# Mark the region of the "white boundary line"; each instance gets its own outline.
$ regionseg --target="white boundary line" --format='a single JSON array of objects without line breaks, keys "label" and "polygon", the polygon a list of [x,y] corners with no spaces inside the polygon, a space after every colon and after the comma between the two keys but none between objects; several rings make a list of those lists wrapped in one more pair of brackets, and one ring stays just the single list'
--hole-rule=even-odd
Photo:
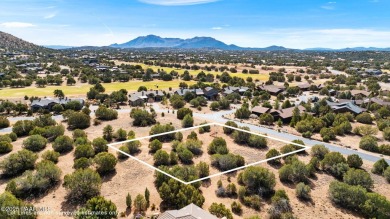
[{"label": "white boundary line", "polygon": [[[307,146],[277,138],[262,134],[249,131],[219,123],[213,122],[215,123],[209,123],[191,127],[187,128],[180,129],[158,134],[137,138],[119,142],[112,143],[106,145],[114,150],[127,156],[147,166],[152,169],[172,178],[186,185],[205,180],[209,179],[214,177],[223,175],[252,166],[256,165],[276,159],[278,159],[290,155],[298,153],[307,149],[312,148]],[[236,130],[260,136],[274,140],[301,147],[303,148],[274,157],[249,164],[232,169],[227,171],[221,172],[188,182],[186,182],[146,162],[119,149],[114,146],[121,145],[130,142],[156,137],[183,131],[186,131],[212,125],[216,125],[229,128]]]}]

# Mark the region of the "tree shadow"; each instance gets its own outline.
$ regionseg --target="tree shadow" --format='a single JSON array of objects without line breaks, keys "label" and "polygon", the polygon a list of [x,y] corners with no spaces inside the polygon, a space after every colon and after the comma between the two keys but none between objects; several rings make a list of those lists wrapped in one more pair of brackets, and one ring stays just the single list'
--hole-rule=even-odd
[{"label": "tree shadow", "polygon": [[113,171],[105,174],[101,177],[102,179],[102,181],[103,183],[111,181],[113,177],[117,174],[117,171],[115,170]]}]

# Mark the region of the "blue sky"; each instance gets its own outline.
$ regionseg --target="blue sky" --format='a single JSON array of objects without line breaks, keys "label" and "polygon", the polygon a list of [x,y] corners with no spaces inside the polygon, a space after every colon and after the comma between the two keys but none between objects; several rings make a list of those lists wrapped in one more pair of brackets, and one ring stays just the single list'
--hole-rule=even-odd
[{"label": "blue sky", "polygon": [[341,1],[303,0],[93,0],[1,0],[0,7],[0,30],[14,35],[40,45],[69,45],[73,46],[92,45],[100,46],[126,42],[138,36],[153,34],[165,37],[173,37],[190,38],[196,36],[210,36],[227,43],[248,47],[264,47],[272,45],[278,45],[293,48],[309,48],[316,47],[339,48],[363,46],[390,47],[390,14],[388,10],[390,6],[390,0],[345,0]]}]

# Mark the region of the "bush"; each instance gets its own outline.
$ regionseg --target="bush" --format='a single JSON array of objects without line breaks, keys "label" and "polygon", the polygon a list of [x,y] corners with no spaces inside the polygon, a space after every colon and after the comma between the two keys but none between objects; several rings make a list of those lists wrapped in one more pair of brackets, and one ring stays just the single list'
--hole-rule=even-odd
[{"label": "bush", "polygon": [[[157,124],[152,127],[150,132],[149,133],[150,135],[154,135],[168,132],[176,130],[175,129],[172,125],[168,124],[165,125]],[[157,139],[161,141],[162,142],[171,141],[175,139],[175,133],[170,133],[172,134],[166,134],[149,139],[152,140]]]},{"label": "bush", "polygon": [[117,218],[117,209],[115,204],[109,200],[106,200],[104,197],[100,196],[96,196],[98,197],[94,197],[87,201],[86,206],[81,208],[76,212],[75,219],[83,219],[92,212],[99,212],[99,215],[105,215],[97,218],[102,218],[106,219]]},{"label": "bush", "polygon": [[81,169],[77,170],[71,174],[65,175],[64,179],[64,183],[63,185],[66,189],[68,191],[67,198],[70,202],[75,203],[83,203],[93,197],[99,195],[102,181],[98,173],[93,170],[86,168],[88,169]]},{"label": "bush", "polygon": [[74,155],[76,160],[83,157],[88,158],[94,157],[95,153],[93,147],[90,145],[81,145],[76,147]]},{"label": "bush", "polygon": [[85,131],[80,129],[75,129],[73,132],[72,136],[74,140],[78,138],[87,138],[87,135]]},{"label": "bush", "polygon": [[354,154],[347,156],[347,162],[349,166],[349,167],[358,169],[359,168],[362,166],[363,162],[359,155],[355,154]]},{"label": "bush", "polygon": [[217,137],[216,139],[215,137],[208,147],[208,153],[212,155],[213,154],[228,154],[229,152],[228,148],[227,147],[226,141],[221,137]]},{"label": "bush", "polygon": [[320,160],[324,159],[325,155],[329,153],[329,149],[327,148],[323,145],[314,145],[311,149],[311,154],[313,157],[317,157]]},{"label": "bush", "polygon": [[366,195],[366,191],[363,187],[357,186],[349,186],[348,184],[336,181],[332,181],[329,187],[329,189],[330,199],[335,203],[339,205],[352,210],[356,210],[360,208],[364,204]]},{"label": "bush", "polygon": [[370,174],[366,172],[363,170],[351,168],[344,174],[343,179],[343,181],[348,184],[350,185],[357,186],[359,185],[363,187],[364,188],[369,189],[373,187],[373,181],[371,178]]},{"label": "bush", "polygon": [[95,138],[92,142],[92,144],[95,154],[97,154],[103,152],[107,152],[108,150],[108,145],[107,147],[108,142],[104,139],[101,137],[97,137],[99,138]]},{"label": "bush", "polygon": [[195,155],[201,155],[203,153],[202,148],[202,146],[203,142],[198,140],[192,139],[187,139],[187,141],[182,145],[185,147],[189,150]]},{"label": "bush", "polygon": [[90,116],[85,114],[81,112],[72,112],[68,117],[68,125],[70,129],[84,129],[90,127],[91,120]]},{"label": "bush", "polygon": [[248,146],[255,148],[266,148],[267,146],[267,142],[266,138],[257,135],[251,134],[251,135],[248,142]]},{"label": "bush", "polygon": [[390,140],[390,127],[388,127],[384,129],[383,132],[383,138],[386,140]]},{"label": "bush", "polygon": [[183,139],[183,134],[180,132],[176,132],[174,138],[174,139],[178,141],[182,141]]},{"label": "bush", "polygon": [[6,128],[10,126],[10,122],[9,121],[6,117],[2,116],[0,116],[0,129]]},{"label": "bush", "polygon": [[262,114],[259,118],[260,124],[268,125],[272,125],[274,121],[274,117],[270,114],[269,113],[266,113]]},{"label": "bush", "polygon": [[141,145],[140,141],[130,141],[132,142],[127,142],[125,146],[128,148],[129,152],[129,154],[133,155],[139,152],[141,150],[139,149]]},{"label": "bush", "polygon": [[346,160],[341,153],[337,152],[329,152],[331,153],[327,153],[324,158],[321,162],[321,166],[323,170],[328,171],[330,170],[331,172],[331,168],[340,163],[346,163]]},{"label": "bush", "polygon": [[242,211],[242,206],[241,204],[236,202],[235,200],[231,205],[232,212],[238,215],[241,215],[243,210]]},{"label": "bush", "polygon": [[26,170],[33,169],[35,164],[35,162],[38,158],[38,156],[34,153],[28,150],[24,149],[12,154],[6,158],[1,162],[0,167],[3,171],[3,174],[6,175],[13,176],[21,173],[25,171]]},{"label": "bush", "polygon": [[12,131],[13,132],[19,137],[28,135],[30,131],[34,129],[34,126],[33,121],[27,120],[19,120],[21,121],[17,121],[13,126]]},{"label": "bush", "polygon": [[53,163],[57,163],[60,155],[61,154],[52,150],[47,150],[49,151],[45,151],[42,155],[42,158],[45,160],[52,161]]},{"label": "bush", "polygon": [[87,158],[83,157],[82,158],[76,159],[74,162],[73,168],[76,169],[85,169],[91,166],[91,160]]},{"label": "bush", "polygon": [[233,219],[233,217],[231,211],[225,207],[226,206],[222,204],[212,203],[208,210],[209,210],[209,212],[219,218],[226,217],[226,219]]},{"label": "bush", "polygon": [[[266,159],[269,159],[280,155],[280,152],[275,149],[272,149],[268,151],[266,155]],[[272,165],[276,165],[280,164],[280,158],[276,159],[273,159],[269,161],[266,162]]]},{"label": "bush", "polygon": [[370,114],[366,112],[364,112],[362,113],[357,116],[356,117],[356,121],[360,123],[367,124],[371,124],[373,120]]},{"label": "bush", "polygon": [[389,165],[383,158],[374,163],[373,170],[372,168],[372,173],[379,174],[377,175],[382,175],[384,172],[389,166]]},{"label": "bush", "polygon": [[194,122],[193,117],[191,115],[187,114],[188,115],[185,115],[182,121],[182,127],[185,128],[192,127]]},{"label": "bush", "polygon": [[384,172],[384,176],[386,180],[390,183],[390,167],[387,167],[385,171]]},{"label": "bush", "polygon": [[[120,147],[119,150],[125,153],[130,154],[130,151],[128,147],[124,145]],[[118,159],[122,159],[121,160],[129,158],[128,157],[128,156],[118,151],[117,154]]]},{"label": "bush", "polygon": [[308,178],[309,174],[304,163],[298,160],[294,160],[291,164],[287,164],[285,165],[280,169],[279,170],[279,177],[281,181],[288,182],[286,181],[295,182],[303,182],[307,181],[307,176]]},{"label": "bush", "polygon": [[185,104],[184,98],[181,96],[177,94],[175,94],[171,96],[170,99],[169,98],[171,104],[173,108],[177,109],[182,108]]},{"label": "bush", "polygon": [[[244,144],[248,143],[249,139],[251,135],[250,133],[242,131],[235,130],[232,135],[232,136],[234,140],[234,142],[238,143],[239,144]],[[247,127],[240,127],[240,129],[248,131],[251,130]]]},{"label": "bush", "polygon": [[390,156],[390,145],[388,144],[384,144],[380,146],[379,147],[379,151],[381,154]]},{"label": "bush", "polygon": [[[224,134],[230,135],[231,134],[236,130],[227,127],[223,127]],[[231,121],[229,121],[225,123],[226,126],[230,126],[233,127],[238,128],[238,126],[235,122]]]},{"label": "bush", "polygon": [[215,101],[210,104],[210,109],[213,111],[215,111],[219,109],[220,107],[220,106],[219,102]]},{"label": "bush", "polygon": [[336,135],[333,129],[331,128],[325,128],[325,127],[320,130],[321,137],[323,138],[323,141],[328,142],[331,140],[335,140],[336,139]]},{"label": "bush", "polygon": [[125,130],[121,128],[119,129],[118,129],[114,135],[114,138],[118,141],[123,141],[127,139],[127,134],[126,130]]},{"label": "bush", "polygon": [[9,133],[8,135],[11,139],[13,142],[17,140],[18,136],[13,132]]},{"label": "bush", "polygon": [[[2,209],[14,209],[12,210],[4,210],[0,211],[0,218],[13,219],[21,218],[26,219],[36,219],[37,217],[37,211],[32,204],[27,204],[17,199],[12,193],[8,192],[3,192],[0,196],[0,205]],[[16,205],[18,209],[22,209],[25,211],[16,211],[15,209]]]},{"label": "bush", "polygon": [[213,154],[211,158],[211,164],[220,170],[225,171],[233,169],[237,167],[245,165],[245,161],[243,157],[239,155],[229,154],[223,154],[225,155],[217,154]]},{"label": "bush", "polygon": [[6,141],[0,141],[0,154],[3,154],[11,152],[13,150],[13,146],[10,142]]},{"label": "bush", "polygon": [[186,115],[194,116],[193,115],[193,113],[191,109],[187,108],[182,108],[178,110],[177,113],[177,119],[182,120],[183,120]]},{"label": "bush", "polygon": [[150,151],[152,153],[154,153],[162,148],[162,143],[157,139],[153,140],[149,145]]},{"label": "bush", "polygon": [[359,146],[361,149],[373,152],[378,152],[379,150],[376,137],[371,136],[363,136],[360,141]]},{"label": "bush", "polygon": [[249,119],[249,115],[250,117],[251,111],[246,107],[242,107],[236,111],[235,114],[235,118],[240,119]]},{"label": "bush", "polygon": [[188,164],[192,162],[193,157],[193,153],[185,147],[181,146],[180,145],[177,149],[177,154],[182,163]]},{"label": "bush", "polygon": [[106,173],[114,171],[117,163],[117,160],[115,156],[110,153],[106,152],[101,152],[95,156],[94,161],[96,165],[96,171],[101,174],[106,174]]},{"label": "bush", "polygon": [[107,120],[105,121],[117,119],[118,117],[118,112],[116,110],[110,109],[105,106],[99,106],[95,113],[97,119],[102,120]]},{"label": "bush", "polygon": [[169,154],[165,151],[160,149],[161,150],[159,150],[155,153],[153,157],[154,161],[154,165],[158,167],[159,166],[163,165],[166,166],[170,165],[170,158]]},{"label": "bush", "polygon": [[276,182],[275,180],[275,176],[272,172],[265,168],[256,166],[252,166],[247,168],[243,171],[242,180],[247,190],[252,191],[261,191],[263,195],[265,195],[270,194],[273,190],[275,186]]},{"label": "bush", "polygon": [[298,197],[300,199],[306,200],[310,200],[310,194],[311,190],[310,186],[306,185],[305,184],[301,182],[302,183],[297,184],[295,191],[296,193],[296,197]]},{"label": "bush", "polygon": [[52,145],[54,151],[61,153],[65,153],[70,151],[73,150],[73,140],[68,136],[60,136],[56,138]]}]

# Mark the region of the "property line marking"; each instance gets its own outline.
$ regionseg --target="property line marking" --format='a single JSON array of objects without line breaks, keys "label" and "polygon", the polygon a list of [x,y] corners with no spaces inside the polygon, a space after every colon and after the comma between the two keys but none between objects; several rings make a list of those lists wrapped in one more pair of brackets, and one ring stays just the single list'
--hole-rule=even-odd
[{"label": "property line marking", "polygon": [[[219,123],[213,122],[214,123],[209,123],[191,127],[171,131],[157,134],[148,136],[131,139],[120,142],[112,143],[106,145],[109,147],[145,165],[154,170],[159,172],[180,182],[186,185],[205,180],[218,176],[219,176],[249,167],[273,160],[278,159],[290,155],[298,153],[307,149],[311,148],[311,147],[285,140],[262,134],[249,131]],[[117,145],[121,145],[130,142],[161,136],[178,132],[185,131],[207,126],[213,126],[217,125],[235,130],[244,132],[260,136],[281,142],[298,146],[303,148],[298,150],[297,150],[270,158],[235,168],[227,171],[221,172],[188,182],[187,182],[172,175],[150,164],[115,147]]]}]

